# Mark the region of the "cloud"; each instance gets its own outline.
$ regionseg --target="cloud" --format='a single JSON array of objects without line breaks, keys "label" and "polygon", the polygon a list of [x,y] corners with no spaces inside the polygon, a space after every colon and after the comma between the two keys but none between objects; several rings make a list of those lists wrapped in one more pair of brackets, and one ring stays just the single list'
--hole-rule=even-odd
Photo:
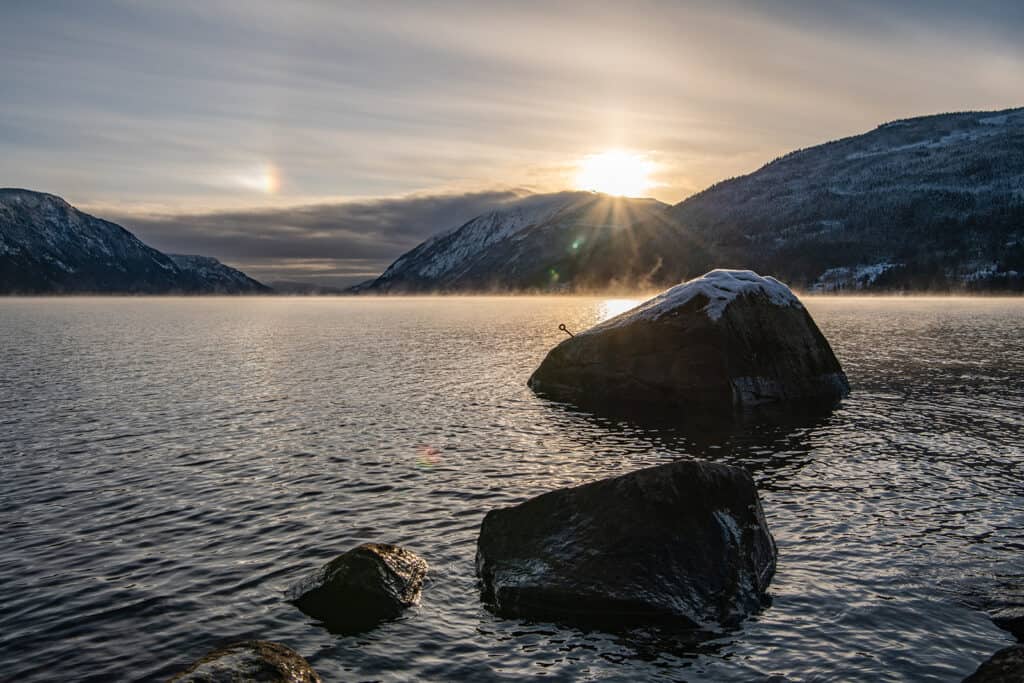
[{"label": "cloud", "polygon": [[314,282],[336,286],[358,282],[378,274],[395,258],[440,231],[458,226],[484,212],[498,208],[524,195],[524,189],[510,189],[457,194],[423,195],[287,207],[185,214],[122,214],[103,212],[102,217],[123,225],[148,244],[168,253],[191,253],[213,256],[262,280],[284,279]]},{"label": "cloud", "polygon": [[[0,26],[0,93],[0,176],[5,184],[51,191],[79,205],[161,205],[178,212],[199,212],[269,201],[285,206],[356,196],[386,196],[511,186],[554,192],[572,180],[564,169],[581,156],[620,147],[657,157],[667,175],[656,196],[671,203],[722,178],[742,173],[788,150],[863,131],[888,119],[952,110],[999,108],[1020,105],[1020,75],[1024,69],[1024,7],[1019,2],[924,0],[831,3],[800,0],[551,3],[534,1],[434,3],[184,0],[172,3],[7,2]],[[251,182],[251,175],[269,163],[280,171],[279,183]]]}]

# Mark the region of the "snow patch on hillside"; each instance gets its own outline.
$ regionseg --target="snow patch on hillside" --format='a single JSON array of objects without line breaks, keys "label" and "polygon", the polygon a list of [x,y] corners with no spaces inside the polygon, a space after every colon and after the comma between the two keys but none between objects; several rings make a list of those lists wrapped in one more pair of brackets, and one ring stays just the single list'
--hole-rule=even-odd
[{"label": "snow patch on hillside", "polygon": [[857,160],[917,149],[926,149],[935,150],[949,146],[965,143],[974,143],[981,139],[1001,135],[1001,130],[993,130],[993,127],[1006,125],[1009,115],[1002,115],[978,119],[979,126],[966,130],[950,132],[940,137],[920,140],[905,144],[887,147],[877,146],[845,155],[847,160]]},{"label": "snow patch on hillside", "polygon": [[194,255],[168,254],[169,259],[183,272],[191,274],[199,279],[215,290],[223,290],[232,291],[236,288],[243,292],[252,288],[256,283],[243,273],[228,266],[213,257]]},{"label": "snow patch on hillside", "polygon": [[1015,270],[1001,270],[999,264],[995,262],[974,264],[973,268],[962,276],[962,280],[966,283],[972,283],[990,280],[1019,277],[1020,273]]},{"label": "snow patch on hillside", "polygon": [[1005,114],[1001,115],[982,118],[978,120],[979,123],[985,125],[994,125],[998,126],[1005,125],[1008,120],[1008,115]]},{"label": "snow patch on hillside", "polygon": [[575,194],[559,194],[550,196],[528,197],[511,207],[486,213],[463,225],[435,237],[424,244],[424,252],[444,244],[447,248],[441,250],[416,270],[418,276],[428,278],[434,278],[449,272],[494,244],[511,237],[530,227],[549,220],[580,197]]},{"label": "snow patch on hillside", "polygon": [[849,267],[841,267],[829,269],[822,273],[811,287],[811,292],[830,292],[848,289],[858,290],[870,287],[881,275],[890,270],[901,266],[902,264],[884,262],[874,264]]}]

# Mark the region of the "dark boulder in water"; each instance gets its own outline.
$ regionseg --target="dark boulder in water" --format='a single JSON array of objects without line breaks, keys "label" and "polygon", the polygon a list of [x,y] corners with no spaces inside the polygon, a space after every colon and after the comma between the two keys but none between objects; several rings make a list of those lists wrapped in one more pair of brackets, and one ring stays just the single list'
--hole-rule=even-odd
[{"label": "dark boulder in water", "polygon": [[540,394],[580,404],[642,404],[659,406],[746,407],[779,402],[836,402],[849,393],[849,384],[830,346],[798,298],[784,284],[749,271],[716,270],[668,290],[633,309],[568,338],[552,350],[529,379],[529,385]]},{"label": "dark boulder in water", "polygon": [[516,506],[489,511],[482,523],[475,560],[484,602],[500,616],[531,618],[613,628],[647,624],[672,624],[689,628],[734,624],[761,607],[775,569],[776,550],[751,476],[740,468],[694,460],[684,460],[541,495]]},{"label": "dark boulder in water", "polygon": [[1024,645],[1016,645],[1001,650],[980,666],[976,672],[964,679],[964,683],[1021,683],[1024,679]]},{"label": "dark boulder in water", "polygon": [[196,661],[189,668],[170,679],[171,683],[239,683],[245,681],[260,681],[270,683],[320,683],[321,679],[303,657],[291,649],[276,643],[265,641],[244,641],[219,648]]},{"label": "dark boulder in water", "polygon": [[993,622],[1001,628],[1013,634],[1020,642],[1024,642],[1024,605],[1015,605],[1011,606],[1007,606],[994,610],[991,616]]},{"label": "dark boulder in water", "polygon": [[341,633],[354,633],[370,629],[383,621],[396,618],[406,609],[418,602],[428,566],[425,560],[407,549],[387,544],[363,544],[339,556],[293,587],[289,592],[289,598],[305,613],[323,622],[330,630]]}]

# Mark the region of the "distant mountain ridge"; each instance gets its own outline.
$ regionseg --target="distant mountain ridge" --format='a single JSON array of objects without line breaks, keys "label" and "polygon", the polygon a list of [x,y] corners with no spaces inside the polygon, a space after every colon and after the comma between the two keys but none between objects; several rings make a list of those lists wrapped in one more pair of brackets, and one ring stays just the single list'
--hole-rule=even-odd
[{"label": "distant mountain ridge", "polygon": [[[437,234],[398,258],[378,277],[351,288],[350,293],[590,292],[665,287],[717,268],[749,269],[775,276],[796,288],[813,291],[1024,291],[1024,107],[994,112],[964,112],[905,119],[884,124],[869,132],[792,152],[749,174],[720,182],[672,207],[652,199],[626,199],[584,191],[528,195]],[[54,195],[18,189],[0,189],[0,294],[97,293],[272,293],[272,289],[210,257],[165,254],[145,244],[120,225],[85,214]],[[335,293],[330,287],[285,282],[283,293]]]},{"label": "distant mountain ridge", "polygon": [[[670,208],[653,200],[626,199],[576,192],[529,196],[513,206],[480,216],[431,238],[399,258],[379,277],[352,288],[355,293],[519,291],[586,291],[635,286],[667,286],[719,267],[749,269],[775,276],[798,288],[814,291],[1024,290],[1024,108],[1001,111],[945,114],[894,121],[863,134],[792,152],[747,175],[720,182]],[[594,216],[615,214],[599,230]]]},{"label": "distant mountain ridge", "polygon": [[[353,291],[363,293],[446,292],[450,291],[477,292],[543,290],[582,289],[592,282],[595,287],[604,287],[614,280],[624,285],[645,282],[647,273],[658,264],[649,258],[650,248],[640,255],[630,247],[627,227],[639,222],[656,222],[668,206],[652,199],[626,199],[588,192],[562,192],[551,194],[530,195],[432,237],[398,259],[378,278],[356,286]],[[657,242],[654,232],[648,236]]]},{"label": "distant mountain ridge", "polygon": [[255,293],[269,293],[273,289],[250,277],[241,271],[230,267],[213,257],[194,255],[167,254],[183,273],[191,276],[196,282],[202,286],[205,293],[229,294],[246,292]]},{"label": "distant mountain ridge", "polygon": [[266,286],[210,257],[167,255],[147,245],[121,226],[79,211],[58,196],[22,189],[0,189],[0,294],[47,294],[51,293],[218,294],[265,293],[271,291]]},{"label": "distant mountain ridge", "polygon": [[878,290],[1021,289],[1024,272],[1024,108],[1001,111],[945,114],[893,121],[869,132],[787,154],[751,174],[721,182],[671,208],[670,214],[719,266],[739,265],[778,276],[799,287],[820,291],[869,289]]}]

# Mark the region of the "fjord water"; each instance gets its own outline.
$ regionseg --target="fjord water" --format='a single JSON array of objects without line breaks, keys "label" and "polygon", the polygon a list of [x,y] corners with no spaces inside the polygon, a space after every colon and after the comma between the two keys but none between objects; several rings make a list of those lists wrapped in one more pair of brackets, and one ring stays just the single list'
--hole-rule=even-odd
[{"label": "fjord water", "polygon": [[[537,676],[566,679],[751,681],[775,673],[794,681],[958,680],[1011,640],[975,608],[993,597],[1024,597],[1024,301],[1004,299],[805,299],[850,378],[854,393],[828,416],[725,427],[687,424],[647,425],[580,412],[533,396],[524,383],[550,346],[560,341],[559,322],[580,330],[629,303],[594,298],[220,299],[101,298],[0,300],[0,528],[0,678],[15,680],[131,680],[164,678],[219,644],[248,637],[280,641],[305,655],[326,680],[487,680]],[[697,645],[663,632],[612,634],[495,618],[480,606],[473,564],[477,530],[485,512],[548,490],[682,457],[698,457],[745,466],[757,481],[780,554],[769,607],[734,630]],[[283,600],[286,587],[333,556],[365,540],[407,545],[432,564],[422,604],[397,621],[356,637],[334,636]]]}]

